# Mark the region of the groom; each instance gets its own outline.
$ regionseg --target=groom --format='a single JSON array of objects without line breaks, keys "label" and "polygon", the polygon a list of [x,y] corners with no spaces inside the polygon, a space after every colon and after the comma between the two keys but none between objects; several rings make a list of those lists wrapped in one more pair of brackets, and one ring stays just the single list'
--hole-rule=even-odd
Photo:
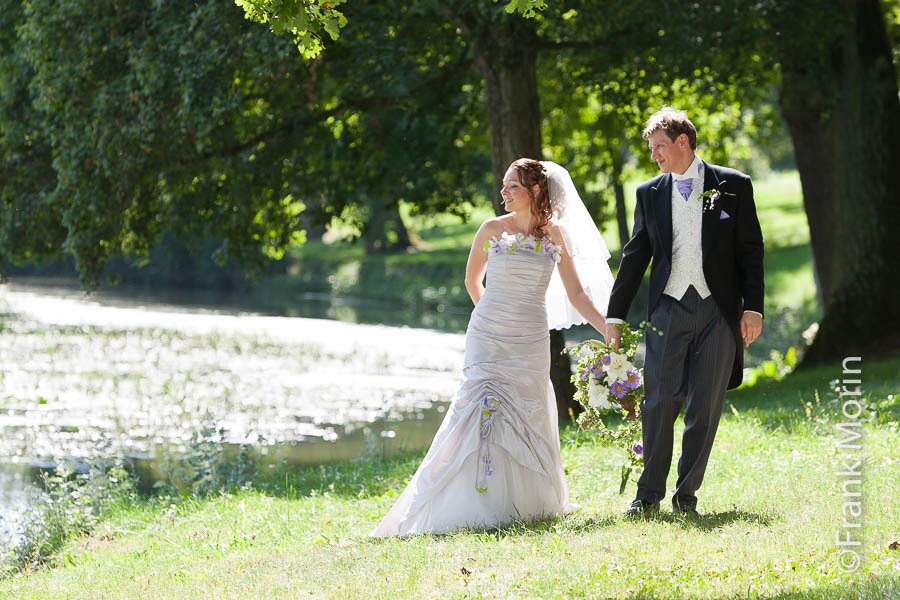
[{"label": "groom", "polygon": [[614,326],[624,321],[649,263],[649,321],[665,335],[648,332],[644,370],[645,390],[642,411],[644,470],[638,482],[637,496],[625,514],[634,518],[656,510],[663,497],[673,452],[673,425],[686,401],[687,405],[677,481],[672,500],[675,513],[696,513],[696,491],[701,485],[723,407],[726,390],[739,386],[742,378],[743,352],[740,343],[751,344],[761,334],[764,290],[763,269],[763,239],[754,204],[751,180],[745,173],[703,162],[696,153],[696,129],[683,111],[665,107],[650,117],[642,134],[662,174],[638,186],[632,239],[626,244],[608,306],[608,340],[618,346],[621,336]]}]

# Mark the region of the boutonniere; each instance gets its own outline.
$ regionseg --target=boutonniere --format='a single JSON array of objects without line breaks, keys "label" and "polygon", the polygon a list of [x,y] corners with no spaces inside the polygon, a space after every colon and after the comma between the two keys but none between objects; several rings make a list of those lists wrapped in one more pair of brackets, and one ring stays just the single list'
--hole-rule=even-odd
[{"label": "boutonniere", "polygon": [[703,212],[705,213],[715,209],[715,204],[720,198],[723,195],[729,195],[733,196],[737,194],[721,191],[716,188],[711,189],[703,192],[698,196],[698,200],[703,202]]}]

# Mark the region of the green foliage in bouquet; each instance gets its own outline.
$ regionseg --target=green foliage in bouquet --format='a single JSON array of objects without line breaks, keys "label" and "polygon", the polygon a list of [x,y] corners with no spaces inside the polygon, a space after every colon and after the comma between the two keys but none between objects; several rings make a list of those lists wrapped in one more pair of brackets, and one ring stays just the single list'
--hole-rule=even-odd
[{"label": "green foliage in bouquet", "polygon": [[[609,444],[622,448],[625,454],[619,493],[623,493],[632,473],[638,474],[643,467],[643,448],[639,406],[644,394],[643,371],[634,366],[634,357],[643,333],[648,328],[658,335],[664,334],[647,322],[642,322],[636,331],[625,324],[615,326],[621,334],[621,346],[616,349],[599,340],[587,340],[567,351],[578,359],[576,374],[571,377],[576,387],[575,398],[585,409],[578,419],[579,427],[584,430],[595,430],[598,436]],[[612,429],[606,426],[603,417],[611,412],[620,413],[623,418],[622,424]]]}]

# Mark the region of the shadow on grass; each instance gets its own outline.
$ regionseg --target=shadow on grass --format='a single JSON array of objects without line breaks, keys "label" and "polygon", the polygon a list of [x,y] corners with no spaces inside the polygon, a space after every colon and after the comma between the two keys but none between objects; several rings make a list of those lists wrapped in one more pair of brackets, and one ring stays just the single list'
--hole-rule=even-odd
[{"label": "shadow on grass", "polygon": [[519,521],[499,527],[487,528],[474,528],[465,530],[469,533],[494,536],[500,538],[515,535],[538,534],[546,532],[555,532],[576,533],[614,526],[618,520],[614,515],[604,517],[593,517],[582,521],[571,517],[567,518],[551,517],[544,519],[537,519],[529,521]]},{"label": "shadow on grass", "polygon": [[583,519],[577,518],[577,513],[564,518],[552,517],[527,521],[518,520],[502,526],[465,528],[459,531],[442,534],[428,534],[439,539],[455,535],[473,535],[488,542],[501,540],[508,537],[538,534],[547,532],[571,534],[578,534],[613,527],[622,523],[631,522],[637,524],[655,522],[673,523],[683,529],[693,529],[705,532],[712,532],[737,522],[765,528],[778,519],[772,515],[736,510],[690,516],[685,516],[662,512],[649,517],[630,521],[623,515],[598,515]]},{"label": "shadow on grass", "polygon": [[[508,537],[532,535],[548,532],[558,533],[563,532],[568,534],[577,533],[614,526],[620,520],[614,516],[594,517],[584,520],[573,521],[572,517],[564,518],[554,516],[526,521],[517,520],[511,523],[500,526],[463,528],[458,531],[439,534],[424,534],[438,539],[461,535],[473,535],[479,540],[487,542],[498,542]],[[376,538],[370,541],[377,543],[386,538]]]},{"label": "shadow on grass", "polygon": [[759,527],[767,527],[778,520],[773,514],[764,514],[736,509],[710,513],[701,513],[694,515],[684,515],[661,511],[642,520],[647,521],[652,521],[670,523],[677,525],[683,529],[694,529],[705,532],[714,531],[735,523],[742,523]]}]

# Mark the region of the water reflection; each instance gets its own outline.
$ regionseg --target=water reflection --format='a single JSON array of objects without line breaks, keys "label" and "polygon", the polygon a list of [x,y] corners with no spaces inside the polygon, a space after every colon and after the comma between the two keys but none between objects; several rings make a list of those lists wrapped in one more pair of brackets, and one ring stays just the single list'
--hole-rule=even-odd
[{"label": "water reflection", "polygon": [[8,539],[13,537],[18,523],[27,508],[27,491],[33,476],[32,472],[26,466],[5,464],[0,466],[0,540]]},{"label": "water reflection", "polygon": [[465,332],[472,306],[458,306],[441,302],[438,298],[409,304],[353,297],[336,297],[328,294],[312,292],[269,292],[225,293],[208,290],[184,290],[123,285],[101,289],[86,297],[76,280],[65,278],[17,277],[13,283],[2,286],[10,290],[73,298],[84,298],[110,306],[131,307],[146,307],[162,310],[213,312],[233,315],[252,313],[257,315],[294,317],[335,320],[344,322],[433,329],[447,332],[460,333]]},{"label": "water reflection", "polygon": [[252,314],[242,310],[167,304],[158,299],[99,296],[84,297],[79,291],[65,288],[45,289],[0,285],[0,390],[0,464],[0,514],[14,521],[14,506],[22,500],[23,466],[47,465],[57,460],[89,458],[102,447],[105,452],[137,459],[151,478],[157,458],[183,452],[194,432],[211,425],[224,430],[223,445],[256,444],[261,454],[278,455],[295,464],[314,464],[359,456],[367,450],[390,451],[399,447],[414,449],[427,446],[443,415],[442,410],[457,388],[464,347],[463,335],[426,330]]}]

